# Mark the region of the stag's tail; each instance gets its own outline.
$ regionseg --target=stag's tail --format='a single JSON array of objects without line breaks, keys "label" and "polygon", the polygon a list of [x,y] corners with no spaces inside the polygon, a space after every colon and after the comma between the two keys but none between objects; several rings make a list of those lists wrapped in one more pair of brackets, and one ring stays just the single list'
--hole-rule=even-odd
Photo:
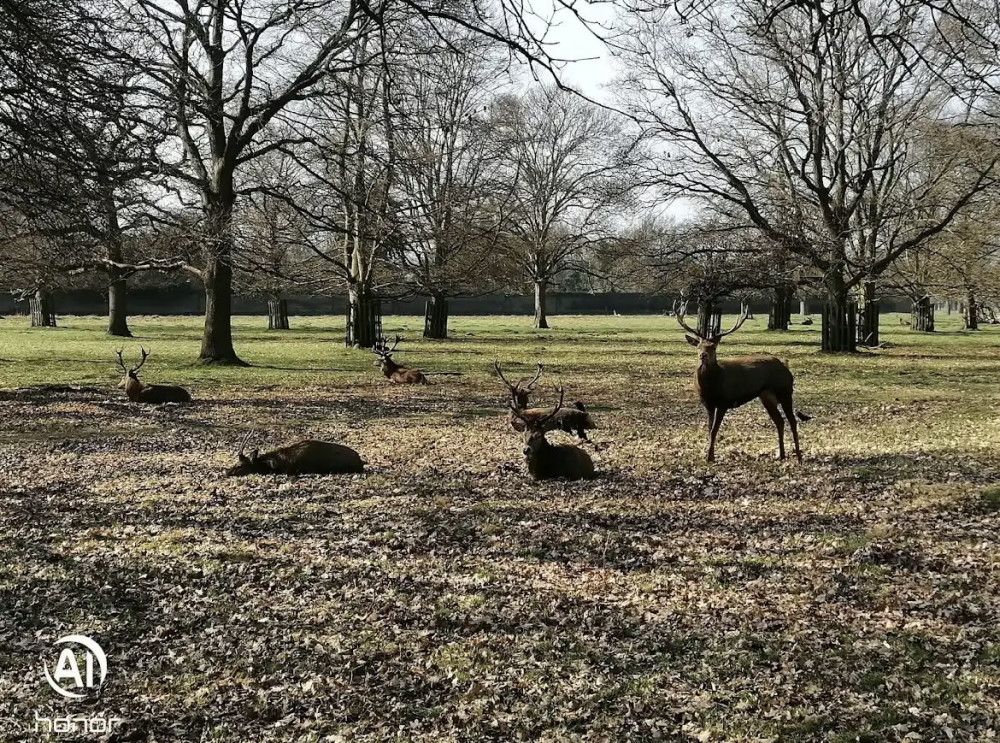
[{"label": "stag's tail", "polygon": [[805,414],[800,411],[795,411],[796,417],[802,422],[806,422],[812,420],[812,416]]}]

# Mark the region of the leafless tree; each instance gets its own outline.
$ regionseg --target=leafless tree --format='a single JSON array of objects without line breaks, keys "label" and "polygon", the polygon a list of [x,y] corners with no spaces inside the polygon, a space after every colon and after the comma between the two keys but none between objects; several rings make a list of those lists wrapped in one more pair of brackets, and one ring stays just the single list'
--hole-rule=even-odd
[{"label": "leafless tree", "polygon": [[613,231],[614,219],[628,202],[630,193],[627,151],[622,148],[622,122],[607,111],[555,87],[536,87],[521,96],[505,96],[494,107],[494,128],[506,161],[509,215],[500,245],[505,258],[518,275],[519,280],[533,285],[535,296],[535,327],[547,328],[546,295],[549,286],[557,282],[559,275],[570,269],[587,269],[579,259],[587,248],[606,238]]},{"label": "leafless tree", "polygon": [[[796,3],[750,0],[716,3],[687,16],[685,33],[677,33],[677,9],[642,2],[632,10],[623,59],[627,72],[622,81],[623,101],[659,154],[651,163],[647,179],[668,196],[683,194],[700,200],[712,210],[751,225],[777,246],[808,263],[824,286],[828,305],[824,325],[824,349],[834,351],[853,351],[857,339],[848,332],[851,295],[869,286],[900,256],[920,248],[958,217],[976,195],[990,186],[996,174],[997,156],[989,147],[944,148],[938,143],[956,137],[981,138],[977,121],[932,64],[938,37],[928,5],[848,0]],[[961,190],[939,188],[958,170],[976,173]]]}]

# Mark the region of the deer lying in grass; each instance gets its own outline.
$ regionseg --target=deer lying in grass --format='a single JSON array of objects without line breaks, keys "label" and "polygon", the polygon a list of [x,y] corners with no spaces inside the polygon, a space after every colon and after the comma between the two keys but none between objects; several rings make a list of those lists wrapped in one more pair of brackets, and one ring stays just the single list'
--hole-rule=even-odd
[{"label": "deer lying in grass", "polygon": [[747,319],[747,313],[743,314],[734,326],[728,331],[706,338],[684,322],[685,307],[675,314],[678,323],[690,334],[685,336],[688,343],[698,348],[700,363],[696,373],[696,386],[702,402],[707,411],[710,436],[707,461],[714,461],[716,438],[726,412],[759,397],[778,431],[779,458],[785,459],[783,412],[791,428],[796,456],[800,462],[802,457],[797,429],[796,416],[804,422],[811,417],[793,410],[793,375],[784,362],[770,355],[718,360],[716,355],[717,347],[722,338],[738,330]]},{"label": "deer lying in grass", "polygon": [[238,454],[238,464],[227,470],[226,475],[231,476],[279,474],[293,475],[312,474],[346,474],[363,472],[364,463],[356,451],[346,446],[318,440],[303,440],[290,445],[276,449],[261,455],[257,449],[252,450],[249,456],[244,455],[244,449],[252,431],[242,441]]},{"label": "deer lying in grass", "polygon": [[587,452],[571,444],[552,445],[545,438],[548,424],[558,415],[563,403],[564,391],[559,388],[560,397],[557,405],[546,417],[526,419],[521,412],[511,404],[512,413],[522,421],[524,428],[524,454],[529,473],[533,479],[538,480],[557,478],[575,479],[589,479],[595,476],[594,464]]},{"label": "deer lying in grass", "polygon": [[556,415],[549,415],[552,411],[547,408],[528,408],[530,395],[541,376],[543,369],[542,364],[538,364],[534,378],[524,387],[524,378],[512,384],[503,376],[499,360],[493,365],[498,376],[508,389],[510,396],[509,406],[511,407],[510,422],[513,429],[520,432],[525,431],[525,421],[539,420],[544,418],[548,421],[546,430],[561,430],[571,434],[575,433],[581,440],[588,441],[586,430],[598,428],[580,400],[575,403],[575,409],[560,409]]},{"label": "deer lying in grass", "polygon": [[141,347],[142,358],[138,365],[128,370],[123,360],[123,350],[117,351],[117,362],[124,375],[119,387],[124,389],[126,395],[130,401],[134,402],[155,404],[171,402],[191,402],[191,395],[187,390],[179,386],[158,384],[148,385],[141,382],[138,376],[139,369],[144,365],[150,354]]},{"label": "deer lying in grass", "polygon": [[402,337],[397,335],[392,346],[387,348],[386,338],[381,338],[372,350],[379,357],[376,363],[387,379],[393,384],[430,384],[422,371],[408,368],[393,361],[392,356]]}]

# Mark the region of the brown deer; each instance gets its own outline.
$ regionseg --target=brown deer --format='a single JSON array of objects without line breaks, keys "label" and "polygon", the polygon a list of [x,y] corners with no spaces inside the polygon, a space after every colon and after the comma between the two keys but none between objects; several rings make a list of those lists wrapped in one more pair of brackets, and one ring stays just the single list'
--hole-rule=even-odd
[{"label": "brown deer", "polygon": [[388,380],[394,384],[430,384],[423,372],[406,367],[397,363],[392,359],[392,355],[401,340],[401,336],[397,335],[392,347],[387,347],[387,342],[385,338],[381,338],[372,350],[379,357],[376,364]]},{"label": "brown deer", "polygon": [[546,430],[562,430],[568,433],[577,435],[581,440],[589,441],[586,430],[598,428],[581,401],[575,401],[575,409],[560,409],[557,415],[550,416],[551,410],[547,408],[528,408],[529,396],[540,378],[543,370],[542,364],[538,364],[534,378],[525,387],[523,378],[512,385],[503,375],[498,359],[493,366],[498,376],[508,389],[510,396],[509,406],[511,407],[510,422],[513,429],[519,432],[526,431],[524,421],[538,420],[544,417],[548,421]]},{"label": "brown deer", "polygon": [[595,469],[590,456],[583,450],[576,446],[567,444],[552,445],[545,438],[548,424],[557,416],[562,407],[564,395],[564,390],[560,387],[558,404],[544,417],[528,419],[523,416],[522,412],[511,404],[511,412],[522,421],[524,428],[524,454],[529,473],[534,480],[561,478],[576,480],[595,477]]},{"label": "brown deer", "polygon": [[759,397],[778,431],[779,458],[785,459],[783,412],[791,428],[797,460],[802,460],[797,428],[796,415],[803,423],[811,417],[793,410],[793,375],[784,362],[773,356],[767,355],[718,360],[716,354],[718,345],[722,338],[738,330],[747,319],[749,313],[744,313],[731,329],[706,338],[684,322],[685,308],[681,308],[675,316],[679,324],[692,335],[685,335],[687,342],[698,349],[700,361],[696,374],[696,386],[702,402],[707,411],[710,437],[707,460],[714,461],[716,438],[726,412]]},{"label": "brown deer", "polygon": [[257,449],[252,450],[249,456],[244,455],[244,449],[252,431],[243,438],[238,454],[238,463],[225,472],[227,476],[282,474],[291,475],[314,474],[346,474],[363,472],[364,464],[359,454],[348,446],[317,440],[304,440],[260,455]]},{"label": "brown deer", "polygon": [[138,365],[130,369],[126,367],[122,356],[123,350],[117,351],[117,363],[125,375],[118,386],[124,389],[126,395],[131,402],[156,404],[171,402],[190,402],[192,398],[189,392],[180,386],[156,384],[148,385],[141,382],[138,376],[138,372],[151,354],[141,347],[142,358]]}]

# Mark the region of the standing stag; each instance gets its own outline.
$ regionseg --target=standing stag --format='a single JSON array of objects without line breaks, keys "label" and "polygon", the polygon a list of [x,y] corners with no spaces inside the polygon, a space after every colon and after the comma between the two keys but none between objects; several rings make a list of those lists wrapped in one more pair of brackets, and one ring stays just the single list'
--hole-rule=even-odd
[{"label": "standing stag", "polygon": [[408,368],[393,361],[392,355],[401,340],[401,336],[397,335],[392,347],[387,347],[387,341],[383,336],[372,350],[379,357],[376,364],[391,383],[398,384],[429,384],[423,372]]},{"label": "standing stag", "polygon": [[117,362],[124,375],[119,387],[123,388],[128,399],[132,402],[148,403],[155,404],[171,402],[191,402],[191,395],[187,390],[179,386],[158,384],[148,385],[141,382],[138,376],[139,369],[144,365],[150,354],[141,348],[141,360],[137,366],[128,369],[123,360],[123,350],[117,351]]},{"label": "standing stag", "polygon": [[575,409],[560,409],[556,415],[549,415],[553,412],[547,408],[528,408],[530,395],[541,376],[543,369],[542,364],[538,364],[534,378],[525,387],[523,378],[512,385],[503,375],[498,359],[493,366],[497,374],[510,393],[510,423],[513,429],[519,432],[526,431],[524,421],[540,420],[544,417],[547,421],[547,431],[559,429],[571,434],[575,433],[581,440],[588,441],[586,430],[598,428],[581,401],[575,401]]},{"label": "standing stag", "polygon": [[574,445],[562,444],[553,446],[545,438],[549,423],[557,416],[562,407],[564,395],[564,390],[560,387],[558,404],[544,417],[527,419],[512,403],[511,408],[513,415],[520,419],[523,425],[525,445],[523,451],[530,476],[536,480],[558,478],[575,479],[588,479],[594,477],[595,471],[593,463],[588,453]]},{"label": "standing stag", "polygon": [[227,476],[283,474],[290,475],[315,474],[346,474],[363,472],[364,464],[360,456],[355,450],[343,445],[317,440],[303,440],[290,445],[276,449],[261,455],[256,448],[247,456],[243,453],[246,444],[253,432],[251,431],[242,440],[238,454],[238,463],[225,472]]},{"label": "standing stag", "polygon": [[747,319],[749,313],[744,313],[730,330],[706,338],[684,322],[685,306],[674,315],[682,328],[692,335],[685,336],[688,343],[698,348],[700,364],[696,372],[696,386],[702,402],[707,411],[710,436],[707,461],[714,461],[715,445],[718,432],[727,411],[738,407],[758,397],[778,430],[779,458],[785,459],[783,411],[792,431],[796,457],[800,462],[802,458],[797,429],[796,416],[804,422],[811,417],[793,410],[793,375],[784,362],[770,355],[718,360],[716,354],[718,345],[722,338],[738,330]]}]

